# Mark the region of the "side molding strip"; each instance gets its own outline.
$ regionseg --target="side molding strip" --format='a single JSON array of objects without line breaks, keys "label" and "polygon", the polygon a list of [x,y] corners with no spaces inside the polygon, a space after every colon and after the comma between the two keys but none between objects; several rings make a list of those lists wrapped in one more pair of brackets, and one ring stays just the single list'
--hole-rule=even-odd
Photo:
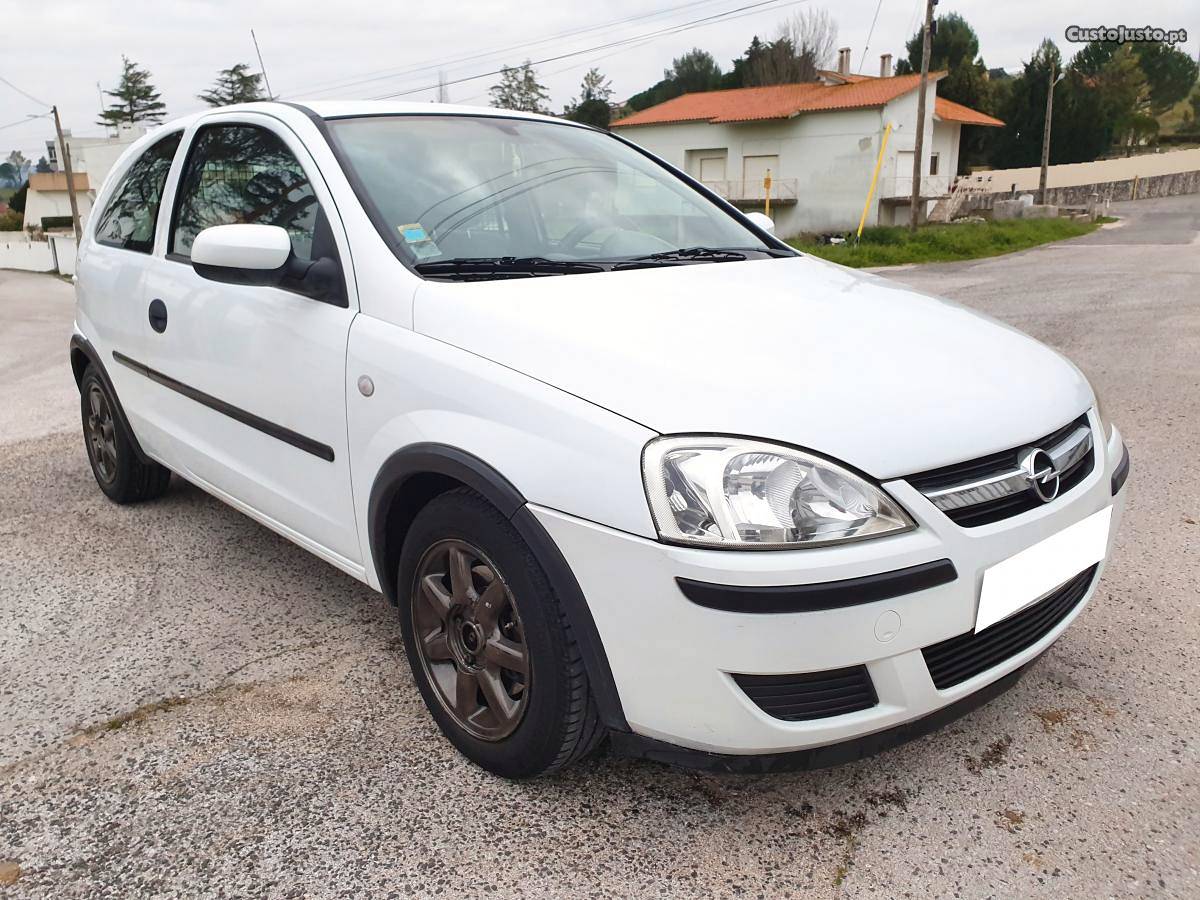
[{"label": "side molding strip", "polygon": [[705,583],[684,578],[675,578],[684,596],[698,605],[719,610],[740,613],[798,613],[839,608],[887,599],[950,583],[957,578],[956,569],[950,559],[942,559],[889,572],[829,582],[787,586],[747,586]]},{"label": "side molding strip", "polygon": [[334,448],[234,406],[148,367],[117,351],[112,351],[114,360],[148,378],[186,397],[252,428],[317,457],[331,462],[335,459]]}]

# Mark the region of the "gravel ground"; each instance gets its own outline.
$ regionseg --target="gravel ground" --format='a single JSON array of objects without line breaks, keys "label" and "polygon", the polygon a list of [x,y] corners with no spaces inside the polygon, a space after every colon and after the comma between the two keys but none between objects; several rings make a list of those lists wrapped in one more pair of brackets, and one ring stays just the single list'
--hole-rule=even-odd
[{"label": "gravel ground", "polygon": [[1093,378],[1131,447],[1135,469],[1121,545],[1089,610],[1014,690],[944,731],[866,761],[829,771],[765,777],[712,777],[602,755],[554,779],[516,785],[487,776],[455,754],[426,715],[403,660],[397,623],[381,597],[206,495],[179,483],[162,502],[124,509],[105,502],[87,468],[65,352],[72,307],[69,285],[50,277],[0,271],[0,895],[5,897],[344,896],[1196,897],[1200,892],[1200,803],[1197,575],[1200,372],[1200,197],[1124,204],[1121,223],[1084,238],[987,261],[888,270],[884,275],[969,303],[1064,350]]}]

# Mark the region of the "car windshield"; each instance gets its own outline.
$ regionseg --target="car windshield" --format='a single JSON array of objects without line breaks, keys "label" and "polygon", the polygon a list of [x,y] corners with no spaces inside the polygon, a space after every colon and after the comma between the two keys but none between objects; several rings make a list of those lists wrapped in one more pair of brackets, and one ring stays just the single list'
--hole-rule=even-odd
[{"label": "car windshield", "polygon": [[360,195],[400,255],[424,276],[456,280],[600,271],[613,268],[729,261],[789,254],[769,245],[730,214],[649,158],[609,135],[581,127],[502,117],[447,115],[401,115],[330,119],[335,142],[357,181]]}]

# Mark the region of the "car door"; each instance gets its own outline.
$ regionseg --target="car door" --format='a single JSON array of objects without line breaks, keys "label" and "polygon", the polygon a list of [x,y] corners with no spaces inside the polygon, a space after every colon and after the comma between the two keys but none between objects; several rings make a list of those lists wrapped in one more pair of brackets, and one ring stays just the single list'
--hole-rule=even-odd
[{"label": "car door", "polygon": [[[361,574],[361,554],[353,511],[347,443],[345,361],[348,331],[357,308],[348,244],[331,196],[313,160],[293,132],[269,116],[226,116],[204,120],[193,130],[173,195],[172,215],[163,254],[155,258],[146,277],[145,297],[153,330],[144,359],[126,361],[154,385],[150,415],[170,446],[169,464],[351,573]],[[346,291],[334,301],[319,300],[284,287],[231,284],[202,278],[189,262],[193,240],[207,227],[236,223],[276,224],[289,232],[294,256],[304,261],[332,257],[339,265]]]},{"label": "car door", "polygon": [[76,275],[77,323],[83,335],[97,351],[144,450],[157,456],[155,444],[143,434],[141,413],[148,384],[126,368],[113,363],[113,351],[132,353],[142,349],[150,331],[143,299],[147,270],[151,266],[160,208],[172,162],[183,137],[180,129],[155,140],[115,175],[115,185],[101,196],[94,220],[88,223],[80,249]]}]

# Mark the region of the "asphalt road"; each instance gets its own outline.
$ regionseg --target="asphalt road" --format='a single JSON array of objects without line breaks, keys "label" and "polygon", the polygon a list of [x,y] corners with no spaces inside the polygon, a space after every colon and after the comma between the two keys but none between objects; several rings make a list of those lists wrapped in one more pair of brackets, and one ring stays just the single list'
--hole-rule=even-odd
[{"label": "asphalt road", "polygon": [[1121,225],[1073,241],[987,261],[892,270],[888,276],[967,302],[1064,350],[1093,378],[1131,447],[1135,468],[1121,545],[1090,608],[1015,690],[940,733],[860,763],[829,771],[769,777],[713,777],[602,756],[553,779],[514,785],[476,771],[440,738],[411,683],[392,612],[379,596],[199,491],[179,483],[162,502],[121,509],[104,500],[87,469],[66,353],[71,311],[70,285],[49,277],[0,271],[0,886],[4,897],[274,896],[399,896],[1194,897],[1200,895],[1200,685],[1197,545],[1200,541],[1200,196],[1123,205]]}]

